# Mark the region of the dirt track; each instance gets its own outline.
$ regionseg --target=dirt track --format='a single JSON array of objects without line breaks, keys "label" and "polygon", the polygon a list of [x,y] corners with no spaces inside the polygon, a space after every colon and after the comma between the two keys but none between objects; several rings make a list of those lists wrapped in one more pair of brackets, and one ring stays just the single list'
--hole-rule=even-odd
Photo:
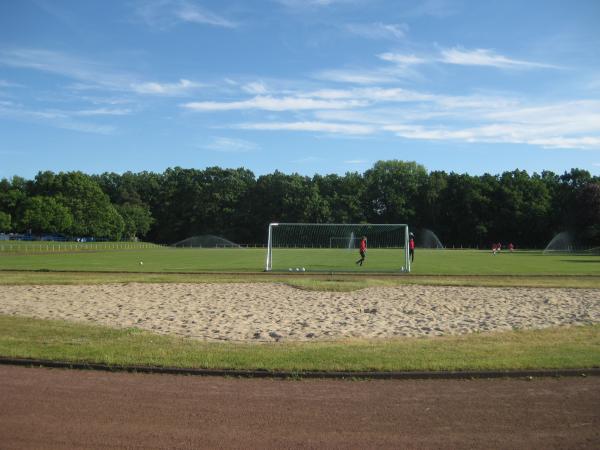
[{"label": "dirt track", "polygon": [[6,449],[185,448],[402,448],[600,448],[600,377],[523,380],[436,381],[328,381],[320,380],[288,381],[116,373],[0,366],[0,448]]}]

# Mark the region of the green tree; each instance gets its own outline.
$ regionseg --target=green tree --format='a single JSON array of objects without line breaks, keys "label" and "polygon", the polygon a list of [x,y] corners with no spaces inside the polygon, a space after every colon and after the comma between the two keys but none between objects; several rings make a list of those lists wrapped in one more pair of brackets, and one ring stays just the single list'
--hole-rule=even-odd
[{"label": "green tree", "polygon": [[494,196],[494,228],[496,239],[503,242],[514,242],[527,247],[540,247],[545,245],[551,237],[547,230],[547,224],[550,219],[551,199],[547,188],[541,177],[535,173],[531,178],[525,170],[515,170],[511,172],[505,172],[500,176],[497,189]]},{"label": "green tree", "polygon": [[67,233],[73,225],[73,218],[69,210],[52,197],[35,196],[29,198],[24,201],[20,209],[20,214],[17,220],[17,224],[19,231],[26,232],[30,231],[35,234],[50,233]]},{"label": "green tree", "polygon": [[144,237],[148,232],[153,222],[153,219],[148,207],[144,205],[131,203],[126,203],[121,205],[117,205],[116,209],[123,219],[124,223],[123,235],[128,239],[132,240],[138,237]]},{"label": "green tree", "polygon": [[425,167],[414,162],[408,162],[396,160],[379,161],[370,169],[366,171],[364,176],[366,188],[364,192],[366,196],[365,202],[369,205],[367,213],[367,220],[376,223],[415,223],[417,219],[417,211],[418,193],[426,182],[428,174]]},{"label": "green tree", "polygon": [[440,230],[435,231],[446,246],[486,246],[494,236],[490,236],[493,228],[493,206],[491,196],[497,179],[489,174],[481,177],[474,177],[467,174],[450,173],[447,178],[447,185],[440,195]]},{"label": "green tree", "polygon": [[590,182],[579,190],[576,204],[577,210],[576,214],[577,220],[577,226],[581,233],[582,238],[584,242],[590,245],[600,246],[600,182]]},{"label": "green tree", "polygon": [[11,231],[11,215],[8,213],[0,211],[0,232],[7,232]]},{"label": "green tree", "polygon": [[329,221],[331,213],[330,207],[326,199],[322,197],[317,186],[310,178],[296,173],[289,175],[276,171],[272,174],[260,176],[257,181],[250,197],[251,210],[253,214],[252,231],[257,240],[265,242],[266,238],[267,227],[270,222],[300,222],[321,223]]},{"label": "green tree", "polygon": [[15,217],[18,208],[21,202],[27,198],[27,181],[20,177],[14,176],[12,180],[4,179],[0,180],[0,211],[13,217]]},{"label": "green tree", "polygon": [[444,225],[441,221],[441,197],[444,191],[447,187],[447,181],[448,175],[443,171],[436,171],[430,173],[425,182],[422,186],[418,196],[417,205],[417,215],[418,219],[414,226],[418,226],[431,229],[436,232],[440,232]]},{"label": "green tree", "polygon": [[202,205],[198,219],[206,233],[218,235],[234,241],[247,239],[247,227],[246,223],[249,217],[248,200],[248,195],[255,183],[254,173],[246,169],[222,169],[218,167],[209,167],[200,173],[201,195],[199,199]]},{"label": "green tree", "polygon": [[329,216],[326,221],[337,223],[360,223],[366,221],[365,208],[363,202],[365,185],[362,175],[356,172],[348,172],[342,177],[334,174],[322,176],[317,174],[313,178],[313,182],[316,186],[323,201],[325,201],[329,209]]},{"label": "green tree", "polygon": [[120,240],[124,227],[124,221],[115,208],[110,202],[109,198],[92,178],[80,172],[60,173],[56,175],[51,172],[40,172],[36,177],[31,189],[34,194],[54,197],[58,203],[68,208],[74,219],[68,233],[74,236],[92,236],[98,238],[109,238],[115,240]]}]

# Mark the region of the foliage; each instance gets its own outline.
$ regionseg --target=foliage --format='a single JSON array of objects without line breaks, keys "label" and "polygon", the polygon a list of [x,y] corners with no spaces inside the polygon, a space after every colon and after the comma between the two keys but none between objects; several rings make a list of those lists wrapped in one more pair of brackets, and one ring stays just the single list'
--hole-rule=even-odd
[{"label": "foliage", "polygon": [[36,196],[25,199],[19,211],[20,215],[17,220],[17,225],[18,231],[38,234],[39,233],[65,233],[69,232],[73,224],[73,218],[68,208],[64,206],[52,197],[40,196]]},{"label": "foliage", "polygon": [[0,232],[7,232],[11,230],[11,223],[12,223],[10,214],[0,211]]},{"label": "foliage", "polygon": [[[5,228],[34,229],[44,233],[57,230],[73,236],[142,238],[170,244],[195,235],[214,234],[238,243],[264,244],[268,222],[371,223],[407,223],[413,228],[428,228],[434,231],[446,246],[476,246],[487,249],[492,242],[514,243],[519,248],[543,248],[557,232],[568,230],[574,231],[584,245],[600,245],[599,179],[580,169],[573,169],[561,175],[548,171],[532,174],[519,170],[477,176],[439,171],[430,172],[415,162],[393,160],[376,162],[367,172],[308,176],[275,172],[257,177],[246,168],[226,169],[210,167],[203,170],[174,167],[162,173],[143,172],[107,173],[89,176],[79,172],[59,173],[41,172],[31,181],[18,177],[0,180],[0,216]],[[68,217],[60,207],[66,208],[73,219],[67,227]],[[47,213],[59,217],[44,221],[42,216]],[[34,197],[46,199],[42,203]]]},{"label": "foliage", "polygon": [[73,218],[72,225],[69,229],[69,234],[76,236],[84,236],[105,237],[117,240],[121,238],[124,227],[124,221],[110,201],[109,197],[103,192],[98,184],[90,177],[80,172],[60,173],[56,175],[51,172],[40,172],[31,186],[30,190],[33,194],[51,196],[55,197],[58,203],[68,208]]},{"label": "foliage", "polygon": [[600,247],[600,182],[585,184],[579,191],[577,195],[577,209],[579,213],[577,216],[579,228],[583,230],[584,237],[590,242]]},{"label": "foliage", "polygon": [[153,219],[148,207],[142,204],[128,203],[121,204],[115,207],[123,219],[124,223],[124,228],[123,235],[130,240],[140,236],[145,236],[148,232],[153,222]]},{"label": "foliage", "polygon": [[367,214],[367,221],[377,223],[414,223],[416,218],[416,212],[418,192],[422,190],[427,180],[427,173],[425,168],[417,163],[393,160],[391,161],[378,161],[372,169],[367,170],[364,176],[366,201],[368,205]]}]

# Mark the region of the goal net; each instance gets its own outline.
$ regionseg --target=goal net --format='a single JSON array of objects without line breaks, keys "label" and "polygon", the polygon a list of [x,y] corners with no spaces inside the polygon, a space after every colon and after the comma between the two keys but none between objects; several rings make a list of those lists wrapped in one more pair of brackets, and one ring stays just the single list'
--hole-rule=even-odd
[{"label": "goal net", "polygon": [[[265,271],[286,271],[301,272],[310,271],[339,272],[410,272],[410,264],[408,248],[409,230],[407,224],[326,224],[304,223],[270,223],[268,230],[268,247],[265,267]],[[362,237],[366,237],[367,247],[366,256],[361,266],[359,250]]]}]

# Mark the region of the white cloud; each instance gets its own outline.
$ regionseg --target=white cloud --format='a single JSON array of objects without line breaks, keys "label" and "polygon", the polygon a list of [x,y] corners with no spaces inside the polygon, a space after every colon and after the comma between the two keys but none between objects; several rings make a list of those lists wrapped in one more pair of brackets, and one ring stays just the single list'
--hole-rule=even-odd
[{"label": "white cloud", "polygon": [[215,102],[211,101],[205,102],[192,102],[181,105],[185,108],[195,111],[219,111],[242,110],[255,109],[273,111],[293,111],[304,110],[327,109],[340,109],[360,106],[361,102],[354,100],[341,101],[337,100],[322,100],[310,98],[288,97],[277,98],[270,96],[257,96],[252,99],[228,102]]},{"label": "white cloud", "polygon": [[350,90],[336,89],[319,89],[321,90],[314,91],[304,94],[299,94],[300,96],[313,97],[325,99],[346,99],[354,97]]},{"label": "white cloud", "polygon": [[184,95],[204,85],[185,79],[181,79],[175,83],[163,83],[139,81],[140,77],[130,73],[115,70],[101,63],[71,56],[61,52],[39,49],[30,49],[22,48],[4,49],[0,48],[0,65],[29,69],[53,74],[79,81],[70,86],[71,89],[84,90],[95,89],[127,92],[136,94],[174,96]]},{"label": "white cloud", "polygon": [[141,94],[163,95],[168,96],[173,96],[184,95],[202,86],[201,84],[184,79],[180,79],[178,83],[162,83],[154,82],[132,83],[131,86],[134,92]]},{"label": "white cloud", "polygon": [[453,128],[438,126],[427,126],[411,124],[393,125],[384,126],[383,129],[394,132],[399,136],[410,139],[450,141],[454,140],[467,142],[527,144],[547,148],[584,149],[600,149],[600,136],[574,136],[562,135],[558,130],[550,130],[546,127],[534,127],[527,125],[511,123],[499,123],[494,124],[460,128]]},{"label": "white cloud", "polygon": [[333,89],[313,91],[303,94],[297,94],[303,96],[330,99],[347,99],[363,102],[363,106],[369,103],[382,102],[411,102],[427,100],[431,100],[435,96],[414,91],[398,88],[390,88],[368,87],[367,88],[339,89]]},{"label": "white cloud", "polygon": [[302,9],[320,7],[324,7],[329,6],[335,4],[352,3],[356,0],[274,0],[277,2],[289,8],[296,9]]},{"label": "white cloud", "polygon": [[333,69],[331,70],[325,70],[317,72],[314,76],[318,79],[342,83],[346,83],[364,85],[372,85],[382,83],[384,84],[397,81],[399,76],[389,71],[379,70],[356,70],[348,69],[344,70],[338,69]]},{"label": "white cloud", "polygon": [[229,28],[233,28],[238,27],[236,23],[223,17],[191,3],[184,2],[174,11],[175,15],[183,21],[187,22],[211,25],[213,26]]},{"label": "white cloud", "polygon": [[354,165],[360,165],[367,164],[368,162],[368,161],[360,159],[355,159],[353,160],[348,160],[342,161],[345,163],[343,164]]},{"label": "white cloud", "polygon": [[74,117],[79,116],[78,112],[74,112],[57,110],[38,110],[28,109],[10,102],[2,102],[0,105],[0,117],[4,117],[15,120],[40,124],[57,128],[65,129],[87,133],[102,134],[106,135],[115,133],[116,129],[113,125],[84,122],[74,119]]},{"label": "white cloud", "polygon": [[416,6],[404,12],[406,16],[416,17],[423,16],[431,16],[441,18],[456,14],[460,3],[450,0],[422,0],[412,3]]},{"label": "white cloud", "polygon": [[97,62],[76,58],[61,52],[39,49],[17,48],[7,49],[0,49],[0,65],[30,69],[50,73],[85,82],[94,87],[100,86],[109,89],[122,89],[132,83],[135,79],[131,75],[111,70]]},{"label": "white cloud", "polygon": [[15,83],[0,79],[0,88],[6,88],[19,87],[23,87],[23,85]]},{"label": "white cloud", "polygon": [[221,152],[232,153],[241,153],[246,152],[257,149],[259,147],[254,143],[246,140],[223,137],[214,137],[211,142],[200,146],[204,148]]},{"label": "white cloud", "polygon": [[496,53],[492,50],[488,49],[467,50],[456,47],[449,49],[442,49],[437,57],[429,56],[425,57],[412,54],[405,54],[388,52],[377,55],[382,60],[394,63],[401,67],[403,67],[426,64],[440,63],[469,66],[484,66],[505,69],[522,69],[549,68],[558,69],[559,67],[554,65],[514,59]]},{"label": "white cloud", "polygon": [[441,51],[441,56],[440,61],[444,63],[451,64],[473,66],[486,66],[507,69],[512,69],[547,68],[559,68],[556,66],[534,62],[511,59],[505,56],[494,53],[492,50],[486,49],[465,50],[458,48],[446,49]]},{"label": "white cloud", "polygon": [[375,23],[355,24],[347,24],[344,29],[353,34],[370,39],[403,39],[409,27],[405,24],[389,24],[379,22]]},{"label": "white cloud", "polygon": [[109,125],[103,125],[73,121],[64,121],[58,122],[53,126],[64,129],[86,133],[100,134],[105,135],[109,135],[113,134],[116,130],[115,126]]},{"label": "white cloud", "polygon": [[538,145],[545,148],[568,149],[600,149],[600,136],[597,137],[585,136],[583,137],[554,137],[533,139],[526,143],[533,145]]},{"label": "white cloud", "polygon": [[359,98],[371,99],[374,101],[397,102],[406,102],[429,101],[435,98],[433,95],[399,88],[386,89],[378,88],[368,88],[366,89],[356,90],[355,93],[361,97]]},{"label": "white cloud", "polygon": [[135,14],[148,25],[160,29],[169,28],[180,23],[191,23],[226,28],[235,28],[239,25],[235,22],[186,0],[150,0],[152,1],[139,2],[135,4]]},{"label": "white cloud", "polygon": [[252,94],[265,94],[268,92],[267,88],[264,83],[260,82],[252,82],[244,85],[242,88],[245,92]]},{"label": "white cloud", "polygon": [[423,64],[428,62],[428,60],[422,58],[412,54],[408,55],[395,53],[386,52],[388,53],[379,54],[378,57],[385,61],[392,62],[399,65],[403,66],[412,65]]},{"label": "white cloud", "polygon": [[[293,94],[281,97],[260,95],[247,99],[227,102],[209,101],[185,103],[182,107],[196,111],[223,111],[262,110],[274,112],[299,113],[291,119],[272,114],[269,121],[258,121],[233,125],[237,128],[270,131],[301,131],[348,135],[362,135],[392,133],[408,139],[473,142],[525,144],[546,148],[564,148],[597,149],[600,136],[600,101],[588,100],[542,104],[534,102],[527,104],[519,97],[502,94],[485,95],[481,94],[458,96],[435,94],[396,87],[390,88],[375,86],[344,89],[327,88],[310,91],[286,91]],[[240,87],[241,90],[262,90],[264,85],[250,83]]]},{"label": "white cloud", "polygon": [[375,130],[374,128],[366,125],[358,124],[345,124],[310,121],[302,122],[279,122],[257,123],[251,123],[239,124],[237,128],[252,130],[263,130],[280,131],[284,130],[291,131],[305,131],[331,133],[340,134],[359,135],[372,134]]},{"label": "white cloud", "polygon": [[98,109],[84,110],[76,111],[72,114],[80,116],[97,116],[110,115],[119,116],[128,115],[132,113],[132,109],[114,108],[96,108]]},{"label": "white cloud", "polygon": [[423,77],[413,67],[420,64],[424,64],[430,61],[414,55],[405,55],[394,53],[383,53],[376,56],[380,59],[394,64],[383,67],[379,67],[363,69],[355,69],[351,68],[343,69],[327,69],[316,72],[313,77],[321,80],[344,83],[363,85],[373,85],[395,83],[402,80],[413,79],[420,79]]}]

